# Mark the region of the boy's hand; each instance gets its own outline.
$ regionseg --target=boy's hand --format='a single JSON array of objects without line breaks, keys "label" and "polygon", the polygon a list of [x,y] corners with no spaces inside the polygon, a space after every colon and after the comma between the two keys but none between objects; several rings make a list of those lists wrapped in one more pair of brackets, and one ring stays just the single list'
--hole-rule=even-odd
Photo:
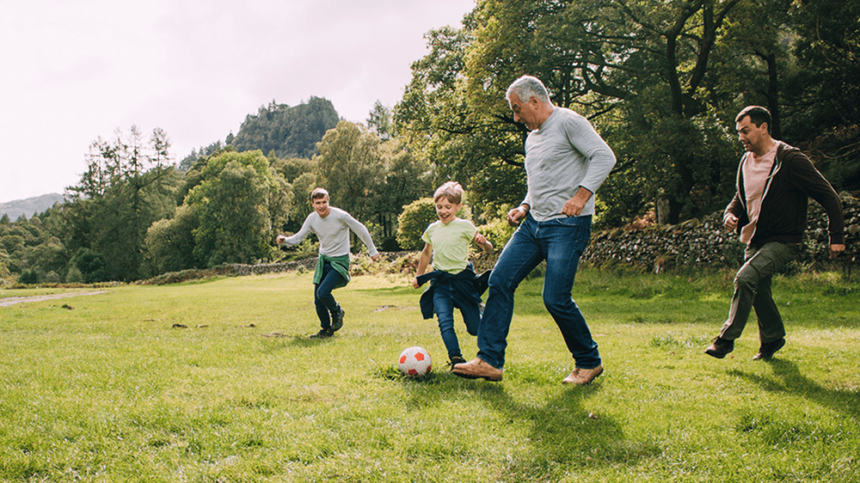
[{"label": "boy's hand", "polygon": [[377,255],[371,256],[372,261],[376,262],[379,261],[380,257],[380,256],[378,253]]},{"label": "boy's hand", "polygon": [[474,242],[480,246],[484,252],[490,252],[493,250],[493,246],[486,238],[486,237],[479,233],[477,233],[474,238]]},{"label": "boy's hand", "polygon": [[419,288],[419,284],[416,276],[415,278],[413,278],[412,284],[413,288]]},{"label": "boy's hand", "polygon": [[278,235],[276,239],[276,243],[279,245],[283,244],[286,239],[288,238],[283,235]]}]

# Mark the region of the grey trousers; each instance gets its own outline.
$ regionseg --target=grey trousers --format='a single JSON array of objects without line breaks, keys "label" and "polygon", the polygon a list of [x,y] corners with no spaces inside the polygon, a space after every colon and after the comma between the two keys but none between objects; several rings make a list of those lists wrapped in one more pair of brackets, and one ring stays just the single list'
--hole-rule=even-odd
[{"label": "grey trousers", "polygon": [[759,246],[748,246],[745,251],[745,262],[736,275],[734,282],[734,290],[729,315],[721,330],[720,339],[733,340],[740,336],[748,320],[751,309],[754,309],[758,320],[760,343],[765,344],[784,338],[785,332],[783,322],[772,296],[771,287],[772,278],[776,271],[799,256],[800,252],[800,245],[778,242],[772,242]]}]

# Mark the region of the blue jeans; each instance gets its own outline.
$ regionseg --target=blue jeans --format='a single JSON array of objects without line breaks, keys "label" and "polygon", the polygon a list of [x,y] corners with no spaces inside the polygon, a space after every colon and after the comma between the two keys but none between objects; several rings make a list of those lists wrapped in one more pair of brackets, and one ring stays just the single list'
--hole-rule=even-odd
[{"label": "blue jeans", "polygon": [[521,281],[542,261],[546,260],[546,270],[542,295],[545,306],[558,326],[578,368],[591,369],[601,365],[600,355],[582,313],[571,297],[571,292],[580,258],[589,241],[591,232],[591,216],[571,217],[538,222],[529,214],[506,245],[495,266],[489,280],[489,293],[478,333],[478,357],[496,368],[503,369],[505,361],[504,357],[514,306],[514,293]]},{"label": "blue jeans", "polygon": [[337,271],[332,268],[330,263],[326,262],[324,265],[322,278],[319,284],[315,284],[314,293],[314,301],[318,317],[320,320],[321,328],[325,330],[331,327],[331,319],[334,315],[338,314],[341,309],[331,293],[339,284],[343,283],[343,278]]},{"label": "blue jeans", "polygon": [[447,282],[435,282],[434,287],[433,298],[434,310],[437,315],[440,332],[448,353],[449,359],[454,356],[462,356],[454,325],[454,308],[460,308],[467,331],[471,335],[476,335],[481,320],[479,305],[465,302],[459,303],[455,302],[455,296],[451,284]]}]

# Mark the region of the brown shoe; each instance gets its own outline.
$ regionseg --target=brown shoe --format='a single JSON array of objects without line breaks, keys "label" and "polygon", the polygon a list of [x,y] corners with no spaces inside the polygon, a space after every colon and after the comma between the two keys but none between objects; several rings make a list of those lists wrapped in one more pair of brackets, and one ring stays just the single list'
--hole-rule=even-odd
[{"label": "brown shoe", "polygon": [[775,352],[781,349],[785,345],[786,339],[782,338],[775,341],[768,343],[761,344],[758,352],[754,357],[753,355],[753,360],[768,360],[772,358]]},{"label": "brown shoe", "polygon": [[491,381],[501,381],[503,376],[503,371],[492,366],[479,358],[476,358],[468,363],[457,364],[452,368],[452,372],[458,376],[471,379],[482,378]]},{"label": "brown shoe", "polygon": [[705,351],[706,354],[716,358],[722,359],[729,353],[733,351],[734,347],[734,340],[729,340],[723,339],[717,336],[712,342],[712,343]]},{"label": "brown shoe", "polygon": [[569,384],[586,385],[591,383],[594,379],[602,374],[603,369],[602,365],[595,368],[589,369],[575,368],[573,372],[562,381],[562,384]]}]

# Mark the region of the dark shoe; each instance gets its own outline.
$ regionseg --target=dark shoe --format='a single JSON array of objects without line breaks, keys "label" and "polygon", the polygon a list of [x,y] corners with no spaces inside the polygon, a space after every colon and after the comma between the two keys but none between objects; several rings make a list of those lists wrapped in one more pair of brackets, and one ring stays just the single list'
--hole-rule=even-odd
[{"label": "dark shoe", "polygon": [[461,356],[454,356],[450,358],[449,365],[450,366],[452,371],[457,364],[462,364],[466,363],[466,360]]},{"label": "dark shoe", "polygon": [[728,340],[717,337],[712,341],[712,343],[705,351],[706,354],[716,358],[722,359],[729,353],[733,351],[734,347],[734,343],[733,340]]},{"label": "dark shoe", "polygon": [[332,337],[334,331],[330,328],[328,329],[322,329],[317,333],[310,336],[310,338],[327,338]]},{"label": "dark shoe", "polygon": [[587,369],[575,368],[573,372],[562,381],[562,384],[588,385],[597,377],[601,375],[603,371],[602,365],[595,368]]},{"label": "dark shoe", "polygon": [[476,358],[469,362],[455,365],[452,369],[453,373],[458,376],[470,379],[482,378],[491,381],[501,381],[503,376],[503,370],[493,367],[479,358]]},{"label": "dark shoe", "polygon": [[345,313],[345,311],[341,308],[338,314],[335,316],[333,318],[331,329],[332,332],[335,332],[341,329],[343,325],[343,321]]},{"label": "dark shoe", "polygon": [[775,352],[781,349],[785,345],[786,339],[782,338],[772,342],[766,343],[761,345],[757,354],[753,356],[753,360],[768,360],[772,358]]}]

